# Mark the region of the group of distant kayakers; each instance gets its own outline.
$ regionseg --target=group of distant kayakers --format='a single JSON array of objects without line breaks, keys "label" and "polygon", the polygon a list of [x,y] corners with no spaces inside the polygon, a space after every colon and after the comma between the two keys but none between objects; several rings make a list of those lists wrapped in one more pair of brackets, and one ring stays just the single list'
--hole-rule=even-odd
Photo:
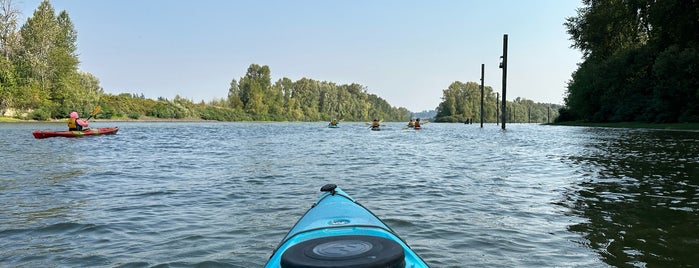
[{"label": "group of distant kayakers", "polygon": [[412,118],[408,123],[408,128],[419,128],[417,129],[421,128],[420,121],[420,120],[418,117],[414,122]]},{"label": "group of distant kayakers", "polygon": [[[412,117],[405,128],[421,129],[420,119],[418,118],[414,120],[413,121]],[[379,130],[381,129],[381,125],[379,120],[375,118],[372,122],[370,128],[372,130]],[[339,127],[337,119],[333,118],[331,122],[328,125],[328,127]]]},{"label": "group of distant kayakers", "polygon": [[[87,120],[83,120],[79,118],[79,116],[77,112],[74,111],[70,113],[70,116],[67,122],[69,131],[80,131],[88,127],[89,123]],[[411,118],[407,125],[407,128],[419,129],[421,128],[420,119],[418,118],[414,120]],[[381,125],[379,119],[374,119],[371,125],[371,130],[379,130]],[[334,117],[328,125],[328,127],[338,127],[338,120]]]}]

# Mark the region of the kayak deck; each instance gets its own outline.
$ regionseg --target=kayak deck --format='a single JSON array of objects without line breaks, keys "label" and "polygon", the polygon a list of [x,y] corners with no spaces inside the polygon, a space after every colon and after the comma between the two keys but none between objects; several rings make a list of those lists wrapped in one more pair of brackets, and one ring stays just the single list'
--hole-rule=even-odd
[{"label": "kayak deck", "polygon": [[330,184],[320,189],[324,192],[315,203],[292,228],[276,249],[265,267],[402,267],[428,267],[426,263],[389,227],[370,211],[358,203],[342,190],[334,185]]},{"label": "kayak deck", "polygon": [[39,130],[32,132],[33,136],[37,139],[47,138],[54,137],[75,137],[90,136],[99,135],[116,134],[120,128],[116,127],[107,127],[105,128],[91,128],[87,130],[79,131],[41,131]]}]

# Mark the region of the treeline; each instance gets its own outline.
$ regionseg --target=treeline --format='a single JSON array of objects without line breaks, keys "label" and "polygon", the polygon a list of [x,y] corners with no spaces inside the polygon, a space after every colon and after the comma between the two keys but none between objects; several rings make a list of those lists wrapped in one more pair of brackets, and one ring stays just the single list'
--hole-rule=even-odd
[{"label": "treeline", "polygon": [[342,85],[305,78],[295,81],[284,77],[272,84],[269,67],[252,64],[239,82],[232,79],[227,98],[204,103],[196,103],[178,96],[172,100],[161,98],[153,100],[127,93],[118,95],[104,94],[97,77],[78,69],[77,34],[66,10],[56,14],[49,0],[44,0],[24,24],[18,27],[19,10],[14,7],[11,0],[0,0],[0,116],[8,115],[26,119],[45,120],[51,118],[66,118],[71,111],[77,111],[82,115],[88,114],[98,105],[102,106],[99,118],[134,118],[149,117],[171,119],[181,119],[185,118],[226,121],[268,120],[273,121],[308,121],[329,120],[333,118],[350,121],[366,121],[375,118],[388,121],[407,121],[409,116],[408,109],[393,107],[377,95],[369,94],[364,86],[357,84]]},{"label": "treeline", "polygon": [[644,0],[627,1],[583,0],[584,7],[578,9],[577,16],[567,18],[565,25],[575,47],[583,52],[583,60],[569,82],[565,101],[566,107],[561,110],[560,121],[582,120],[596,122],[612,122],[629,121],[662,123],[669,122],[699,122],[699,34],[699,3],[695,0],[668,0],[664,1]]},{"label": "treeline", "polygon": [[[442,101],[437,108],[436,122],[480,122],[481,93],[480,84],[473,82],[466,82],[454,81],[447,89],[443,90],[443,94]],[[545,123],[552,122],[558,115],[558,111],[561,106],[555,104],[539,103],[518,97],[513,102],[507,101],[507,122],[516,123]],[[501,104],[497,95],[490,86],[484,86],[483,109],[484,121],[492,123],[501,121]]]},{"label": "treeline", "polygon": [[136,120],[143,116],[166,119],[184,119],[191,118],[224,121],[321,121],[335,118],[348,121],[369,121],[373,118],[389,121],[408,121],[409,111],[405,108],[394,108],[377,95],[366,93],[366,88],[358,84],[338,85],[334,83],[304,78],[294,81],[284,77],[272,84],[269,67],[252,64],[248,69],[246,75],[240,78],[240,82],[232,78],[227,98],[205,102],[195,103],[179,96],[172,100],[162,98],[152,100],[133,94],[103,95],[100,100],[102,107],[102,117],[111,118],[129,117]]},{"label": "treeline", "polygon": [[76,110],[85,113],[92,110],[102,91],[99,85],[99,80],[93,75],[78,70],[79,63],[76,44],[77,34],[66,10],[56,14],[53,8],[48,1],[43,1],[25,23],[18,28],[19,10],[12,6],[10,0],[0,0],[0,112],[12,114],[16,111],[32,111],[29,117],[39,119],[67,117],[70,111]]},{"label": "treeline", "polygon": [[252,120],[291,121],[310,121],[329,120],[333,118],[350,121],[365,121],[374,118],[387,121],[407,121],[409,117],[409,111],[405,108],[392,107],[388,102],[374,94],[369,94],[364,86],[357,84],[349,84],[338,85],[334,83],[304,78],[294,81],[288,78],[282,78],[272,84],[269,67],[253,64],[248,67],[245,77],[241,77],[239,82],[234,79],[231,81],[227,99],[216,104],[220,106],[228,107],[237,112],[243,112],[251,116]]}]

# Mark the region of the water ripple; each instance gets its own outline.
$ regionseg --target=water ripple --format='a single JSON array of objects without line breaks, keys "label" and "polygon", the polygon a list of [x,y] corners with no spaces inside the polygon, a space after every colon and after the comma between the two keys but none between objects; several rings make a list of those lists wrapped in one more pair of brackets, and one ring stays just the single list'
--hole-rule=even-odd
[{"label": "water ripple", "polygon": [[468,124],[428,124],[422,131],[401,131],[402,124],[389,122],[386,131],[368,131],[364,123],[343,123],[339,129],[329,129],[318,123],[119,123],[120,133],[113,136],[34,140],[30,130],[65,127],[57,124],[0,124],[0,152],[7,163],[0,170],[0,266],[17,267],[260,267],[289,229],[313,202],[321,185],[334,182],[385,221],[433,267],[690,267],[699,262],[695,227],[699,224],[699,143],[694,133],[561,127],[510,124],[505,132],[491,124],[482,129]]}]

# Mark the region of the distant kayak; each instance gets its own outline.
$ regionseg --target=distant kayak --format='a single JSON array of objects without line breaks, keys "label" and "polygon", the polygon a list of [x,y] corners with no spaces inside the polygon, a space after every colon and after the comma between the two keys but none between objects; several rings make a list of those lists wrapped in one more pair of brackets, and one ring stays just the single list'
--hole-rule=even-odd
[{"label": "distant kayak", "polygon": [[275,250],[267,263],[265,268],[309,267],[428,267],[426,263],[389,227],[370,211],[358,203],[334,184],[327,184],[320,189],[322,193],[315,203],[298,221],[287,234]]},{"label": "distant kayak", "polygon": [[373,126],[369,128],[373,131],[380,131],[381,129],[381,127],[373,127]]},{"label": "distant kayak", "polygon": [[336,125],[328,124],[328,128],[339,128],[339,125]]},{"label": "distant kayak", "polygon": [[41,131],[39,130],[32,132],[33,136],[38,139],[54,137],[73,137],[90,136],[97,135],[116,134],[118,130],[118,127],[108,127],[104,128],[91,128],[87,130],[79,131]]}]

